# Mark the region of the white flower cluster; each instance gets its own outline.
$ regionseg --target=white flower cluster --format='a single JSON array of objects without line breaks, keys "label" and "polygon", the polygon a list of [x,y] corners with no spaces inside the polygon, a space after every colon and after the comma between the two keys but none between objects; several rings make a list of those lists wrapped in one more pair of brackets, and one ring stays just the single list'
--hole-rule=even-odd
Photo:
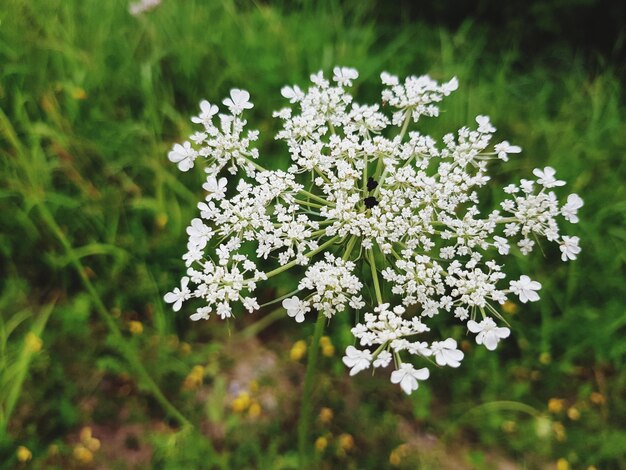
[{"label": "white flower cluster", "polygon": [[[565,183],[556,178],[554,168],[534,169],[535,180],[524,180],[503,188],[507,197],[496,211],[486,212],[480,200],[488,181],[487,166],[521,152],[521,148],[504,141],[491,145],[496,130],[487,116],[477,116],[475,125],[444,136],[440,142],[411,128],[422,116],[438,117],[440,101],[459,87],[456,78],[441,84],[427,76],[400,79],[387,73],[380,74],[384,88],[380,105],[357,105],[348,90],[359,76],[355,69],[336,67],[330,81],[320,72],[311,76],[311,85],[305,90],[296,85],[280,90],[291,105],[273,113],[283,124],[276,137],[286,143],[292,163],[285,170],[267,170],[258,163],[259,153],[253,146],[259,132],[246,130],[245,111],[253,107],[247,91],[233,89],[224,103],[227,113],[207,101],[200,102],[200,114],[191,120],[203,128],[181,144],[175,144],[168,157],[182,171],[189,171],[201,156],[207,174],[204,199],[198,205],[199,215],[189,225],[187,252],[182,256],[188,270],[179,287],[164,297],[178,311],[187,300],[200,299],[191,320],[208,319],[212,313],[224,319],[233,316],[232,305],[239,302],[249,313],[261,308],[254,295],[258,283],[291,270],[304,273],[296,290],[281,302],[289,316],[302,323],[310,312],[330,318],[349,309],[368,311],[352,330],[361,349],[349,345],[343,360],[353,375],[367,368],[386,368],[394,363],[390,378],[409,394],[430,376],[427,367],[416,369],[408,357],[442,366],[459,367],[464,356],[454,338],[437,338],[428,326],[429,319],[444,313],[465,324],[467,331],[476,334],[476,342],[492,351],[511,331],[495,322],[503,320],[497,308],[512,294],[522,303],[538,301],[541,284],[524,275],[507,283],[503,260],[514,249],[528,255],[540,236],[558,244],[563,261],[574,260],[580,252],[578,237],[560,235],[559,218],[575,224],[584,201],[573,193],[561,205],[555,191]],[[235,177],[227,180],[225,170]]]}]

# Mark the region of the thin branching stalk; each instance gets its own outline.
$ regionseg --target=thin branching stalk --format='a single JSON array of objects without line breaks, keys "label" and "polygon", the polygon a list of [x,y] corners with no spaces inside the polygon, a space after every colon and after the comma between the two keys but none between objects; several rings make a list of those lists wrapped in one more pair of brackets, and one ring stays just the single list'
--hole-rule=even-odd
[{"label": "thin branching stalk", "polygon": [[115,320],[104,304],[94,286],[86,275],[84,266],[76,255],[73,247],[56,221],[52,214],[44,203],[39,203],[38,207],[42,218],[45,223],[58,239],[83,285],[93,300],[96,311],[112,335],[121,354],[136,375],[140,385],[153,396],[167,414],[185,428],[192,426],[188,419],[168,400],[142,364],[137,352],[130,342],[125,340]]},{"label": "thin branching stalk", "polygon": [[310,448],[309,444],[310,428],[312,405],[312,395],[317,361],[319,349],[319,343],[324,330],[324,325],[326,318],[323,313],[319,312],[315,326],[313,338],[308,352],[303,394],[298,425],[298,442],[299,468],[303,469],[307,467],[308,457]]}]

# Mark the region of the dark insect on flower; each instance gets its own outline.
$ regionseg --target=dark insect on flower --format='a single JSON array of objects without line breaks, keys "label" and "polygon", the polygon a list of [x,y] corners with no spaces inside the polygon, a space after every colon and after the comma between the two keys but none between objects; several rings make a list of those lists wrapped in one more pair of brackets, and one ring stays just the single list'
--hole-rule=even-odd
[{"label": "dark insect on flower", "polygon": [[379,204],[379,203],[375,197],[371,196],[365,198],[364,201],[366,208],[370,209],[374,207]]},{"label": "dark insect on flower", "polygon": [[378,182],[371,177],[369,177],[367,183],[367,187],[368,191],[372,191],[378,186]]}]

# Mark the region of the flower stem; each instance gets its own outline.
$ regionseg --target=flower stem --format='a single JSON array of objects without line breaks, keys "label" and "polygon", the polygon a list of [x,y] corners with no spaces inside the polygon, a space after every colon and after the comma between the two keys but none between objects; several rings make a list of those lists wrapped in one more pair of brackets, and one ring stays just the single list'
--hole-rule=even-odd
[{"label": "flower stem", "polygon": [[139,384],[153,396],[167,414],[184,427],[189,428],[193,426],[181,413],[165,396],[144,367],[134,347],[123,336],[115,320],[104,304],[94,286],[86,274],[85,269],[75,252],[71,244],[47,207],[44,203],[39,203],[38,207],[43,220],[59,241],[65,251],[85,288],[93,300],[96,311],[109,330],[121,354],[137,377]]},{"label": "flower stem", "polygon": [[[283,272],[289,269],[297,264],[297,260],[294,260],[286,264],[267,273],[266,274],[267,278],[270,278]],[[337,241],[339,238],[339,236],[335,236],[320,246],[316,249],[309,252],[304,255],[307,257],[311,257],[320,252]]]},{"label": "flower stem", "polygon": [[372,247],[368,250],[368,258],[369,258],[372,277],[377,301],[379,305],[383,303],[382,296],[379,283],[377,269],[373,249]]},{"label": "flower stem", "polygon": [[311,415],[312,411],[312,395],[314,382],[315,372],[319,349],[319,343],[323,333],[326,318],[320,311],[317,318],[314,331],[313,339],[308,352],[303,394],[298,425],[298,443],[299,465],[299,469],[305,469],[307,465],[310,447],[309,444]]}]

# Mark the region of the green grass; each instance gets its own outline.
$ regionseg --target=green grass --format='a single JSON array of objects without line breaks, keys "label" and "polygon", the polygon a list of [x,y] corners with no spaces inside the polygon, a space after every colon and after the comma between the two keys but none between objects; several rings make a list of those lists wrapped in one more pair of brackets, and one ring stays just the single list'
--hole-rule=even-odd
[{"label": "green grass", "polygon": [[[438,437],[441,446],[466,465],[487,468],[496,452],[530,468],[564,457],[575,468],[619,468],[626,465],[626,406],[622,400],[626,381],[625,311],[626,119],[621,84],[611,68],[591,74],[575,54],[560,51],[533,58],[521,56],[513,44],[488,44],[484,29],[469,22],[453,32],[423,24],[380,25],[370,2],[275,3],[189,0],[169,1],[144,17],[130,17],[125,1],[65,0],[6,0],[0,12],[0,327],[0,462],[13,469],[19,444],[32,450],[34,468],[69,468],[80,465],[73,454],[82,426],[98,428],[103,445],[93,456],[117,469],[131,467],[134,445],[125,442],[116,462],[106,455],[116,445],[104,430],[138,426],[139,449],[150,446],[154,468],[205,468],[207,461],[220,468],[294,468],[296,461],[295,416],[303,367],[288,358],[291,344],[313,332],[279,321],[258,335],[260,340],[238,340],[238,333],[255,321],[247,315],[230,324],[191,324],[184,314],[175,315],[160,300],[180,276],[185,224],[193,217],[200,171],[182,176],[165,158],[171,143],[190,132],[190,117],[201,99],[219,100],[233,87],[249,88],[254,100],[253,124],[262,131],[262,147],[272,167],[284,163],[286,151],[270,138],[277,125],[269,117],[280,105],[279,87],[287,83],[305,83],[309,73],[338,64],[358,67],[361,73],[357,91],[362,101],[376,98],[379,71],[460,78],[461,89],[444,104],[442,118],[424,124],[424,129],[438,135],[470,122],[476,114],[489,114],[503,138],[525,149],[497,178],[503,182],[528,176],[534,167],[551,165],[585,201],[580,224],[571,230],[581,237],[583,252],[575,263],[561,264],[553,248],[510,267],[532,272],[544,285],[542,302],[521,308],[511,319],[514,339],[495,355],[476,349],[454,373],[439,371],[412,399],[402,398],[384,377],[348,379],[337,358],[323,358],[313,409],[330,406],[336,415],[330,424],[315,423],[315,436],[328,436],[329,445],[317,458],[329,467],[384,468],[393,449],[406,442],[411,452],[401,460],[406,467],[439,468],[442,456],[417,439],[426,431]],[[275,374],[258,378],[263,411],[257,420],[232,411],[234,369],[250,361],[246,348],[253,354],[271,354],[275,361]],[[195,391],[180,389],[194,365],[203,365],[204,385]],[[347,343],[345,326],[337,324],[330,334],[338,351]],[[189,418],[196,428],[181,428],[165,400]],[[564,398],[564,411],[549,412],[547,404],[550,398]],[[340,433],[352,434],[356,446],[347,450],[340,447]],[[163,400],[139,371],[143,365],[165,396]],[[32,334],[43,339],[42,351],[28,350]],[[273,409],[262,400],[263,394],[274,395],[279,405]],[[130,321],[142,322],[142,334],[130,334]]]}]

